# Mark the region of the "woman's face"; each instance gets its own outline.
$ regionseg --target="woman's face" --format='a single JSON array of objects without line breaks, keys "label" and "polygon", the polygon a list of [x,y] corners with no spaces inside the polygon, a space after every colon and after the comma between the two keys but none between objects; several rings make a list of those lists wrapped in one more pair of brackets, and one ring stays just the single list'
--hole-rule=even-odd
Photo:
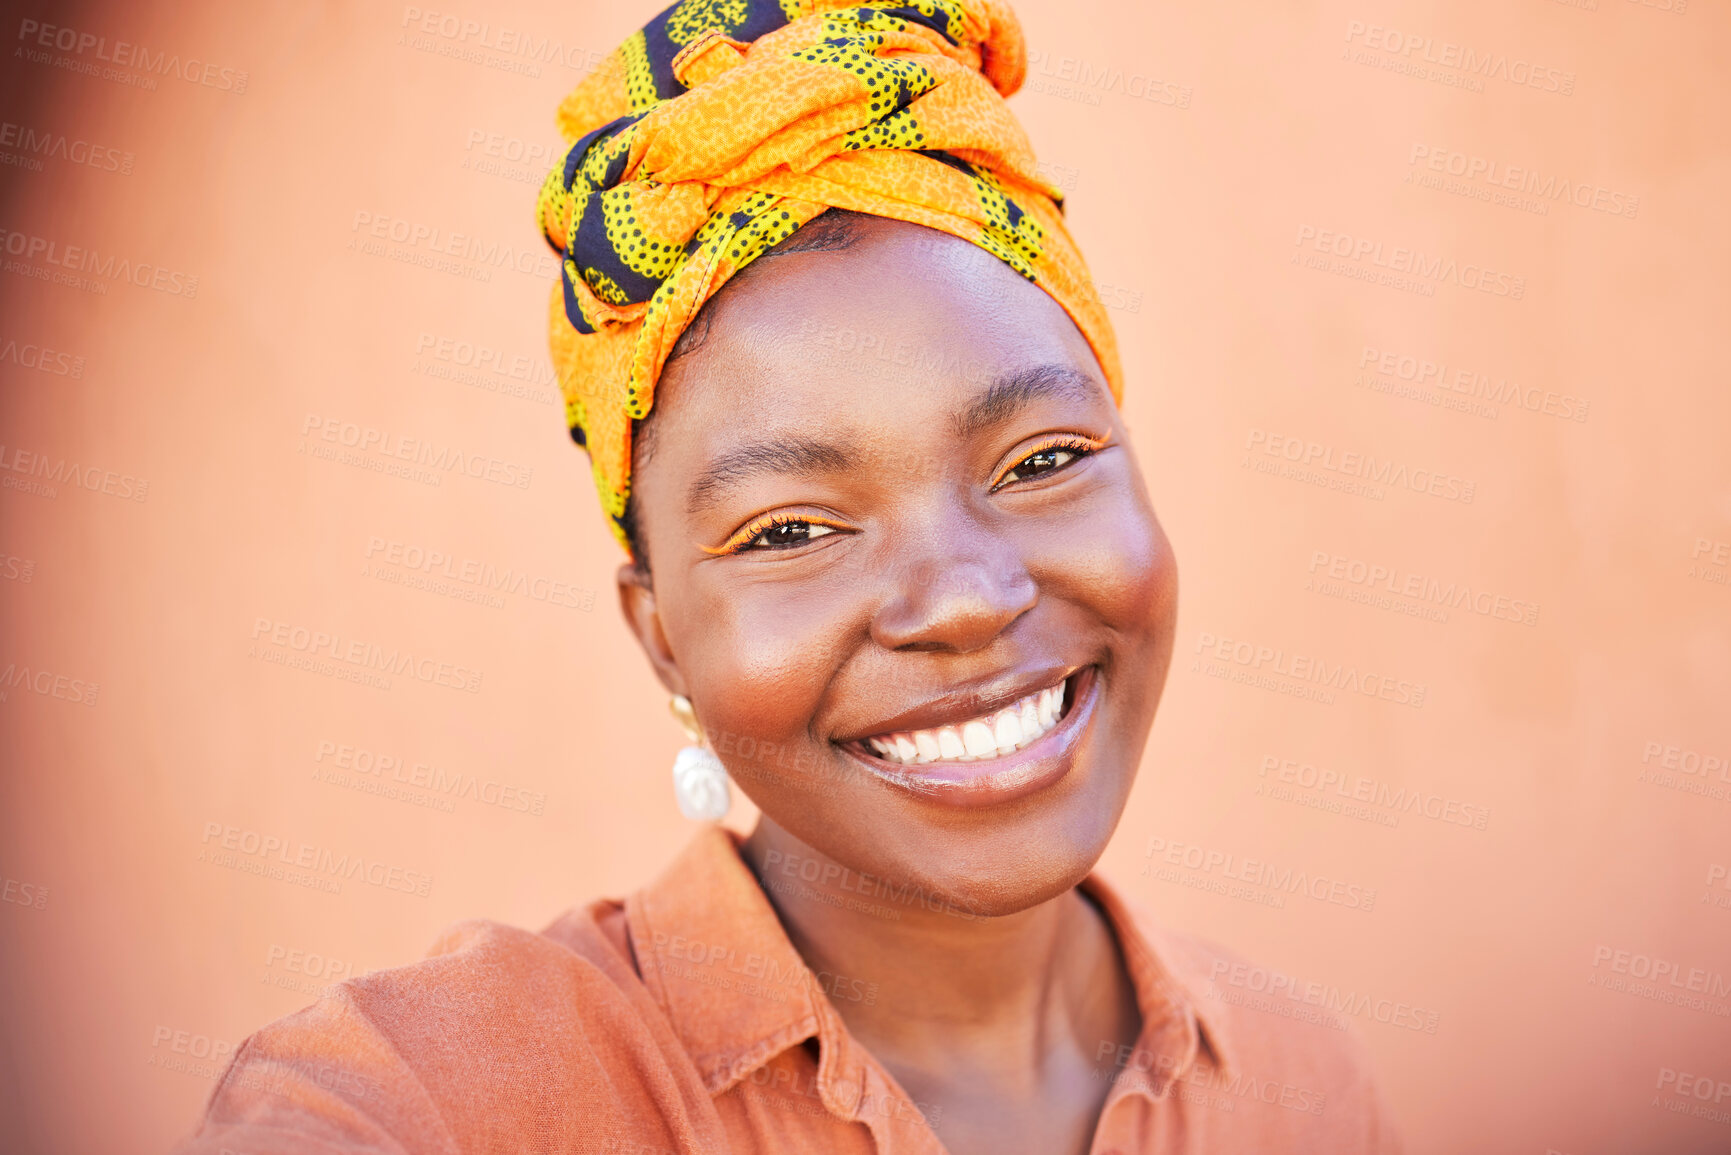
[{"label": "woman's face", "polygon": [[686,695],[731,776],[780,828],[849,869],[937,893],[979,914],[1011,914],[1073,887],[1097,862],[1125,804],[1169,664],[1176,608],[1176,567],[1095,357],[1074,324],[1049,295],[970,243],[916,226],[865,217],[849,247],[767,258],[713,302],[703,342],[668,367],[658,387],[650,451],[634,478],[641,544],[653,564],[653,588],[620,571],[625,611],[668,690]]}]

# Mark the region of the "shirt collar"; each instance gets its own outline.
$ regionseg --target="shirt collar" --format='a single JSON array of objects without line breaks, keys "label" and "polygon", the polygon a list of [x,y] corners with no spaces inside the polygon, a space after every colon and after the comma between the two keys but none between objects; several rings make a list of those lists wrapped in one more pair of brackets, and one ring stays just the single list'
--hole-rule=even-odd
[{"label": "shirt collar", "polygon": [[[741,855],[738,836],[717,825],[700,832],[661,877],[626,901],[627,923],[642,979],[662,1008],[712,1096],[721,1094],[786,1049],[816,1036],[821,1044],[817,1087],[827,1107],[839,1116],[853,1117],[877,1080],[868,1079],[868,1061],[787,936],[760,885]],[[1118,939],[1144,1024],[1132,1051],[1100,1057],[1115,1085],[1113,1099],[1132,1092],[1159,1098],[1207,1052],[1216,1066],[1226,1066],[1225,1042],[1217,1018],[1163,959],[1163,936],[1098,875],[1091,875],[1080,888],[1100,908]]]},{"label": "shirt collar", "polygon": [[731,833],[718,826],[705,828],[657,880],[626,902],[627,921],[643,981],[660,1004],[712,1095],[719,1094],[785,1049],[815,1035],[834,1009],[818,1006],[808,969],[787,937]]},{"label": "shirt collar", "polygon": [[1197,989],[1200,974],[1187,974],[1181,964],[1186,952],[1096,872],[1083,881],[1078,888],[1098,905],[1116,935],[1143,1021],[1137,1041],[1127,1054],[1121,1051],[1100,1058],[1116,1089],[1107,1106],[1123,1094],[1139,1093],[1158,1100],[1189,1073],[1204,1056],[1217,1070],[1229,1070],[1228,1044],[1218,1010],[1206,1006]]}]

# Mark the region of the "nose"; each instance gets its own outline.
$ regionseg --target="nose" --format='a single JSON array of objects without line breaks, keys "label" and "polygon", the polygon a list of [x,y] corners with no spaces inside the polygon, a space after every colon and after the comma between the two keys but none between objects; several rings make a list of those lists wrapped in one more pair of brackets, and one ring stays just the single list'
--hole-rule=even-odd
[{"label": "nose", "polygon": [[1004,540],[964,533],[947,535],[932,548],[901,557],[891,571],[892,591],[872,620],[872,638],[889,650],[969,653],[986,647],[1038,602],[1038,587],[1019,554]]}]

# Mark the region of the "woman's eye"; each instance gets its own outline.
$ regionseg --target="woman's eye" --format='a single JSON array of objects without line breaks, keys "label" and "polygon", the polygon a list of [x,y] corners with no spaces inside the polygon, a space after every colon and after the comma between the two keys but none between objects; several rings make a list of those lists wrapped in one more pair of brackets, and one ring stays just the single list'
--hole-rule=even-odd
[{"label": "woman's eye", "polygon": [[836,532],[832,527],[797,519],[777,523],[762,530],[747,543],[747,548],[783,548],[805,544],[810,540]]},{"label": "woman's eye", "polygon": [[1010,469],[1006,474],[1004,480],[1028,480],[1057,469],[1077,458],[1080,454],[1077,450],[1061,446],[1042,449],[1032,454]]}]

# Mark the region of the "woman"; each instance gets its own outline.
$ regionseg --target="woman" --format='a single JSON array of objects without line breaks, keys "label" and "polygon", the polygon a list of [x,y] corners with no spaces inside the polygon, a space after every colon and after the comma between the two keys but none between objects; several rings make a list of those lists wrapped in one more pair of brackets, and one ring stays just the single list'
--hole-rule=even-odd
[{"label": "woman", "polygon": [[1019,26],[999,0],[921,0],[891,8],[845,8],[833,0],[686,0],[661,14],[561,106],[570,155],[541,193],[540,221],[564,259],[551,337],[575,438],[589,450],[602,500],[631,556],[617,578],[623,612],[694,741],[674,769],[679,804],[691,815],[720,817],[731,775],[763,812],[747,840],[709,826],[661,879],[625,901],[596,901],[535,934],[478,922],[457,927],[417,966],[366,976],[248,1040],[218,1090],[190,1151],[1023,1152],[1392,1151],[1394,1141],[1357,1053],[1336,1033],[1205,998],[1211,976],[1236,960],[1145,923],[1093,870],[1124,808],[1171,658],[1177,575],[1118,413],[1119,368],[1110,329],[1025,140],[1003,103],[1024,70]]}]

